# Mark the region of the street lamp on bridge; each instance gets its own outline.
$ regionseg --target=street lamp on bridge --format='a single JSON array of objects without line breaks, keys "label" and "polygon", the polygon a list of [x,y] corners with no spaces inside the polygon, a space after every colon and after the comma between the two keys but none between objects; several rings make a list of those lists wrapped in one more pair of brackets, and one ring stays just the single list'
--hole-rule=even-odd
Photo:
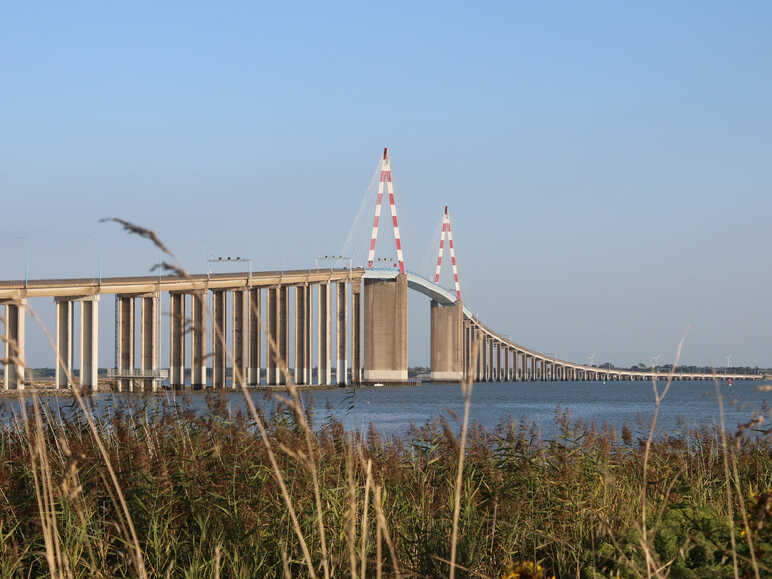
[{"label": "street lamp on bridge", "polygon": [[211,271],[211,263],[249,263],[249,270],[248,277],[251,278],[252,274],[252,269],[253,261],[251,258],[233,257],[228,256],[228,257],[210,255],[208,259],[208,263],[209,263],[207,275],[210,276],[212,272]]},{"label": "street lamp on bridge", "polygon": [[315,265],[316,269],[320,269],[320,262],[324,263],[325,262],[329,263],[330,269],[333,269],[336,263],[343,263],[348,265],[348,269],[351,270],[352,268],[352,258],[348,256],[336,255],[325,255],[323,256],[318,256],[315,260]]}]

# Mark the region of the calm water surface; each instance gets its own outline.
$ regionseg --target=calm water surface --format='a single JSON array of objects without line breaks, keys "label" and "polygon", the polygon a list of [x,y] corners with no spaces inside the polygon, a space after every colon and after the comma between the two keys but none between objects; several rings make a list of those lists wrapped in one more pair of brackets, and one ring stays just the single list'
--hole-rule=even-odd
[{"label": "calm water surface", "polygon": [[[654,408],[651,382],[527,382],[523,383],[484,383],[473,386],[471,419],[489,429],[509,420],[534,422],[544,438],[552,438],[556,433],[555,418],[557,408],[568,410],[572,418],[595,423],[598,428],[607,423],[618,430],[627,423],[637,435],[647,431]],[[421,426],[429,420],[442,416],[458,426],[463,412],[463,399],[458,384],[425,384],[420,386],[396,386],[307,390],[302,393],[304,402],[313,406],[316,427],[333,416],[348,430],[364,431],[372,423],[383,435],[404,435],[412,425]],[[673,382],[660,411],[658,432],[679,432],[685,428],[720,424],[715,384],[711,381]],[[765,414],[765,423],[772,417],[766,404],[772,397],[772,392],[757,391],[758,382],[740,381],[729,387],[723,382],[720,389],[724,398],[726,427],[731,431],[754,414]],[[98,414],[111,413],[117,406],[130,412],[156,401],[159,397],[174,398],[201,413],[208,412],[206,398],[201,392],[187,393],[164,392],[154,395],[104,393],[93,396],[94,406]],[[224,394],[230,411],[247,410],[241,392],[228,392]],[[66,413],[73,412],[72,400],[67,398],[44,398],[45,403]],[[274,404],[265,392],[252,392],[256,404],[268,409]],[[5,398],[6,411],[18,412],[18,402]]]}]

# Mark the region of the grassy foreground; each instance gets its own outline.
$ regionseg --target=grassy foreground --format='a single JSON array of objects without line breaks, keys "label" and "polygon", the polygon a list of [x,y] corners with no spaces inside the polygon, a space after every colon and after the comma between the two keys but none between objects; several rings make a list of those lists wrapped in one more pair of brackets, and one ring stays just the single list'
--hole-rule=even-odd
[{"label": "grassy foreground", "polygon": [[[228,416],[222,397],[211,394],[206,417],[155,397],[145,411],[132,416],[119,413],[89,426],[80,412],[69,420],[45,414],[36,403],[28,405],[26,420],[6,420],[0,431],[0,577],[48,575],[86,577],[130,576],[175,577],[348,576],[448,576],[460,442],[453,433],[457,426],[438,419],[400,438],[384,439],[373,430],[364,439],[348,434],[335,421],[312,433],[290,404],[262,418],[265,437],[247,415]],[[457,576],[521,577],[620,576],[725,577],[748,576],[772,574],[772,450],[768,436],[748,436],[744,429],[723,442],[719,430],[701,430],[655,439],[647,454],[643,440],[572,422],[564,412],[556,414],[561,434],[555,441],[540,440],[528,424],[504,424],[492,433],[473,426],[466,437],[455,556]]]}]

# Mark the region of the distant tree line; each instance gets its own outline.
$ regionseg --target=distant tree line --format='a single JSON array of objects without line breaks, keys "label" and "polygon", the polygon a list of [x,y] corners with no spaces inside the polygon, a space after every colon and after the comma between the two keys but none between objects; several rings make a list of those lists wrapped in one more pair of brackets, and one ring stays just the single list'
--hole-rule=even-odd
[{"label": "distant tree line", "polygon": [[[721,374],[725,373],[732,374],[762,374],[771,373],[772,369],[746,366],[722,367],[687,365],[680,365],[675,368],[676,373],[705,373],[709,374],[715,372]],[[596,366],[600,369],[626,370],[640,372],[647,372],[652,371],[665,373],[670,372],[672,368],[672,364],[661,364],[653,366],[642,363],[635,364],[629,367],[617,366],[609,362]]]}]

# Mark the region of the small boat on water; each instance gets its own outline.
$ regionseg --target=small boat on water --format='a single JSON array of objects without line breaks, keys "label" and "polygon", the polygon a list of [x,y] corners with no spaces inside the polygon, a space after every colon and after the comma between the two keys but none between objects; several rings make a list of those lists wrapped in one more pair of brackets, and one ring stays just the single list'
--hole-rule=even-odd
[{"label": "small boat on water", "polygon": [[373,386],[376,387],[383,387],[384,385],[383,383],[377,382],[379,383],[374,383]]},{"label": "small boat on water", "polygon": [[772,392],[772,384],[763,384],[765,385],[760,385],[756,387],[757,391],[768,392]]}]

